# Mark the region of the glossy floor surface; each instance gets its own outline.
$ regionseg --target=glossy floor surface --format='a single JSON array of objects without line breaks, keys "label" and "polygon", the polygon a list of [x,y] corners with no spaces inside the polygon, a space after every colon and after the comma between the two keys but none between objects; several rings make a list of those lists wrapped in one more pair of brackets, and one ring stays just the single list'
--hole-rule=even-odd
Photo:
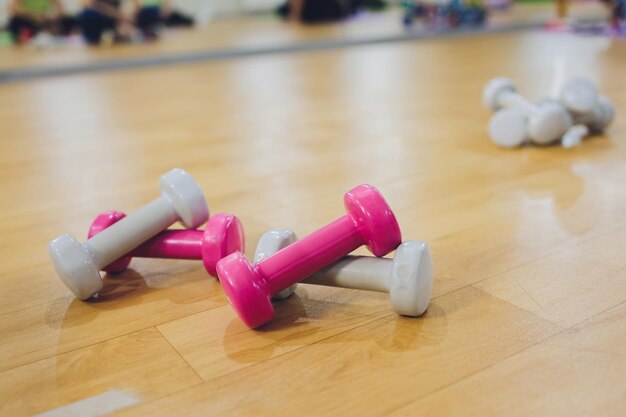
[{"label": "glossy floor surface", "polygon": [[[73,404],[81,416],[99,415],[108,410],[119,416],[240,415],[620,416],[626,407],[626,187],[626,110],[626,42],[529,32],[500,35],[410,42],[286,55],[276,55],[156,69],[54,78],[0,86],[0,173],[0,259],[0,416],[28,416]],[[65,231],[82,238],[95,215],[110,208],[131,212],[156,196],[158,175],[175,166],[187,169],[201,184],[213,213],[228,212],[240,216],[247,234],[247,255],[251,257],[260,234],[273,227],[290,227],[302,236],[343,214],[342,193],[361,182],[377,185],[395,210],[406,238],[430,242],[436,271],[433,298],[425,317],[406,318],[395,315],[385,294],[301,285],[294,297],[276,305],[276,320],[254,332],[240,323],[215,279],[206,275],[200,262],[134,259],[128,272],[104,279],[105,287],[98,301],[80,302],[59,281],[48,258],[46,242]],[[535,100],[549,93],[554,82],[575,74],[590,75],[616,104],[618,117],[607,133],[568,151],[559,147],[504,150],[494,147],[485,136],[489,112],[480,105],[481,88],[492,77],[505,74],[518,82],[520,90]],[[97,405],[102,395],[118,399]],[[70,415],[65,408],[47,415]]]}]

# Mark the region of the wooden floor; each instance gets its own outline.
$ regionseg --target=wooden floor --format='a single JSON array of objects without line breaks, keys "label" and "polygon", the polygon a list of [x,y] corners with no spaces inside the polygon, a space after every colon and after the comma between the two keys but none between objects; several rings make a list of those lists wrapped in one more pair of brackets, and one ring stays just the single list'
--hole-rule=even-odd
[{"label": "wooden floor", "polygon": [[[138,403],[116,411],[115,416],[315,415],[534,416],[620,416],[626,407],[626,187],[626,77],[626,42],[527,32],[503,35],[401,43],[292,55],[277,55],[156,69],[54,78],[0,86],[0,237],[0,416],[29,416],[84,400],[79,416],[101,415],[88,408],[89,398],[113,392],[130,396]],[[421,318],[397,317],[384,294],[301,285],[293,298],[276,304],[277,319],[257,331],[248,330],[234,314],[216,280],[206,275],[199,262],[137,259],[121,277],[108,277],[98,302],[80,302],[60,283],[47,257],[47,241],[66,231],[83,238],[91,221],[101,210],[118,209],[130,212],[156,196],[158,175],[175,166],[187,169],[204,188],[212,213],[229,212],[241,217],[247,234],[247,254],[251,256],[259,236],[271,227],[290,227],[303,236],[342,214],[342,193],[360,183],[377,185],[395,209],[405,238],[429,241],[437,271],[429,312]],[[489,112],[480,105],[481,88],[492,77],[505,74],[517,81],[522,92],[535,99],[546,95],[558,75],[591,75],[616,104],[618,118],[605,136],[596,137],[569,151],[558,147],[500,150],[485,136]]]}]

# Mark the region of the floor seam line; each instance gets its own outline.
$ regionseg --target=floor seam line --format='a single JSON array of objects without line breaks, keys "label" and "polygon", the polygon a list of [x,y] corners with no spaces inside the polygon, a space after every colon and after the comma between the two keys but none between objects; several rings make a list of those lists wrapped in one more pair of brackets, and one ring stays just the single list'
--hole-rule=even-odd
[{"label": "floor seam line", "polygon": [[126,336],[146,330],[158,326],[199,313],[209,311],[213,309],[222,307],[224,305],[220,305],[215,307],[186,315],[167,322],[156,324],[152,324],[148,326],[137,329],[111,337],[91,343],[75,348],[65,351],[61,352],[57,352],[56,354],[39,358],[34,360],[22,363],[16,366],[11,367],[3,369],[0,369],[0,374],[17,368],[35,363],[44,360],[50,359],[56,357],[79,350],[85,348],[97,345],[97,344],[110,341],[118,338]]},{"label": "floor seam line", "polygon": [[596,314],[569,327],[563,327],[557,332],[539,340],[527,346],[520,350],[502,358],[502,359],[452,382],[441,387],[427,394],[409,402],[390,411],[387,411],[386,415],[396,412],[412,404],[439,392],[471,377],[476,374],[489,369],[505,361],[525,352],[534,347],[566,332],[579,325],[591,320],[597,316],[626,303],[626,301],[623,301],[618,304],[610,307]]},{"label": "floor seam line", "polygon": [[161,331],[155,324],[154,328],[161,336],[166,342],[176,353],[185,364],[189,367],[198,378],[200,382],[198,383],[202,383],[204,380],[198,373],[194,367],[190,364],[169,340]]}]

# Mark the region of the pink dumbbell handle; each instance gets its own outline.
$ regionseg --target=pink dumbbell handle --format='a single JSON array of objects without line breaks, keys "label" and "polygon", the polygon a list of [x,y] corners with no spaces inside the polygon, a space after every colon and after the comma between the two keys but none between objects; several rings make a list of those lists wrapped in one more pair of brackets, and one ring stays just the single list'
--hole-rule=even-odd
[{"label": "pink dumbbell handle", "polygon": [[202,259],[202,241],[204,232],[199,230],[170,230],[161,232],[132,251],[128,255],[133,257],[183,259],[198,260]]},{"label": "pink dumbbell handle", "polygon": [[[216,274],[215,268],[218,261],[229,254],[244,249],[244,236],[242,227],[240,222],[235,216],[227,214],[216,214],[209,219],[203,231],[187,229],[183,230],[169,230],[158,233],[119,259],[103,268],[108,273],[118,273],[127,269],[132,257],[201,260],[208,273],[212,275]],[[125,214],[118,211],[109,211],[99,215],[92,223],[88,233],[89,238],[95,237],[108,228],[124,219]]]},{"label": "pink dumbbell handle", "polygon": [[364,244],[365,240],[361,233],[357,222],[348,214],[340,218],[256,264],[255,268],[265,280],[265,284],[272,296],[277,293],[339,259]]}]

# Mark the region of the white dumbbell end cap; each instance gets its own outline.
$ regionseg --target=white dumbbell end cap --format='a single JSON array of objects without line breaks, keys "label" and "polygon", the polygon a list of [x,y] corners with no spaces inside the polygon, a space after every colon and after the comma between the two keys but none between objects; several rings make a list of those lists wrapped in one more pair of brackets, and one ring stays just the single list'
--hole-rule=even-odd
[{"label": "white dumbbell end cap", "polygon": [[203,193],[193,177],[185,171],[178,168],[176,168],[169,171],[162,176],[159,183],[162,194],[172,203],[182,222],[188,228],[196,228],[207,221],[209,216],[208,206]]},{"label": "white dumbbell end cap", "polygon": [[565,108],[556,102],[549,102],[540,105],[537,113],[532,116],[529,121],[528,134],[533,143],[541,145],[545,145],[550,144],[561,138],[572,125],[572,121],[571,117]]},{"label": "white dumbbell end cap", "polygon": [[487,84],[483,90],[482,99],[485,106],[493,110],[498,110],[501,106],[498,101],[498,96],[503,92],[507,91],[512,92],[516,92],[513,82],[507,78],[500,77],[493,79]]},{"label": "white dumbbell end cap", "polygon": [[560,99],[564,106],[569,110],[575,113],[586,113],[592,111],[596,103],[598,96],[597,90],[593,82],[586,78],[579,77],[571,80],[566,83],[561,90]]},{"label": "white dumbbell end cap", "polygon": [[[272,229],[262,235],[257,245],[254,257],[254,262],[257,263],[270,256],[271,256],[280,250],[294,243],[297,239],[297,238],[294,232],[288,229]],[[294,284],[271,297],[274,299],[285,299],[295,292],[298,284]]]},{"label": "white dumbbell end cap", "polygon": [[608,98],[602,96],[598,98],[596,106],[596,116],[594,121],[590,127],[597,131],[603,131],[612,121],[614,117],[615,111],[614,106]]},{"label": "white dumbbell end cap", "polygon": [[406,241],[396,249],[390,285],[390,297],[393,308],[399,314],[409,316],[420,316],[425,312],[429,304],[432,290],[433,278],[433,267],[431,255],[428,244],[422,241]]},{"label": "white dumbbell end cap", "polygon": [[97,267],[94,263],[92,255],[85,246],[68,234],[64,234],[49,242],[49,253],[58,275],[68,288],[81,300],[85,300],[95,295],[101,290],[103,285],[101,276]]},{"label": "white dumbbell end cap", "polygon": [[519,147],[527,141],[527,129],[528,121],[525,115],[520,111],[514,108],[503,108],[494,113],[490,120],[488,129],[490,138],[496,145],[507,148],[512,148]]}]

